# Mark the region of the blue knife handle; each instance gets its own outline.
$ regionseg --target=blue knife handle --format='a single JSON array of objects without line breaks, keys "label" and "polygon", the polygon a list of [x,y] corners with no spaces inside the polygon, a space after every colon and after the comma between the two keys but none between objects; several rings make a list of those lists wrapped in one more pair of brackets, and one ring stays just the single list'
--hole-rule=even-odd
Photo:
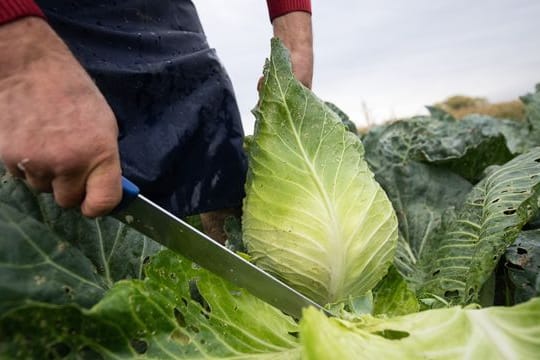
[{"label": "blue knife handle", "polygon": [[126,178],[122,176],[122,192],[123,192],[121,201],[118,205],[113,211],[113,213],[119,211],[123,209],[133,200],[137,197],[140,191],[136,185]]}]

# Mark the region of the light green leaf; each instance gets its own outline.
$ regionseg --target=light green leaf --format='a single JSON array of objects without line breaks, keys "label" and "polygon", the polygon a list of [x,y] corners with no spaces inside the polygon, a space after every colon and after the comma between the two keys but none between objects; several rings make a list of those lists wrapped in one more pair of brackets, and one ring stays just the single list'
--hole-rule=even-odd
[{"label": "light green leaf", "polygon": [[374,299],[374,309],[373,314],[389,317],[418,312],[420,308],[416,295],[405,280],[394,267],[391,267],[384,279],[373,289]]},{"label": "light green leaf", "polygon": [[533,150],[514,159],[493,172],[471,191],[456,218],[448,223],[429,244],[424,257],[420,258],[417,272],[415,276],[419,286],[418,294],[420,298],[441,297],[454,304],[465,304],[477,301],[479,291],[486,280],[490,277],[506,247],[513,243],[522,228],[538,211],[538,197],[540,193],[540,147]]},{"label": "light green leaf", "polygon": [[298,330],[296,323],[276,309],[169,251],[163,251],[152,258],[145,270],[147,277],[143,280],[122,281],[116,284],[99,303],[89,310],[73,305],[60,306],[32,302],[24,304],[0,316],[0,349],[4,356],[15,358],[52,358],[60,352],[63,357],[79,358],[85,355],[90,358],[129,358],[138,357],[152,359],[213,359],[217,358],[246,359],[299,359],[299,347],[295,335]]},{"label": "light green leaf", "polygon": [[363,160],[363,148],[358,138],[346,130],[337,115],[310,91],[299,83],[292,74],[288,53],[279,40],[273,39],[271,57],[265,68],[265,81],[255,113],[257,120],[253,142],[250,147],[248,176],[242,228],[245,243],[256,264],[284,280],[290,285],[321,304],[335,302],[362,295],[371,289],[384,275],[392,260],[397,238],[397,221],[390,202]]},{"label": "light green leaf", "polygon": [[495,307],[484,309],[464,309],[457,307],[446,309],[431,310],[390,319],[379,319],[368,316],[360,317],[355,323],[328,317],[312,308],[305,310],[300,326],[302,344],[305,358],[312,360],[341,359],[416,359],[536,359],[540,351],[540,299],[536,298],[526,303],[512,307]]}]

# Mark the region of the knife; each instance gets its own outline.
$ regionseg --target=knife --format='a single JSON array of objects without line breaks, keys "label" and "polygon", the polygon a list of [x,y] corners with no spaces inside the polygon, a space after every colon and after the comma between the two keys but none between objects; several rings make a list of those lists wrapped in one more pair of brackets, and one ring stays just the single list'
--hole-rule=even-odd
[{"label": "knife", "polygon": [[114,217],[168,248],[178,253],[204,268],[240,287],[245,289],[253,295],[297,319],[301,318],[303,308],[312,306],[331,316],[329,312],[318,304],[243,258],[198,230],[141,195],[137,186],[125,178],[122,178],[123,196],[121,203],[112,213]]}]

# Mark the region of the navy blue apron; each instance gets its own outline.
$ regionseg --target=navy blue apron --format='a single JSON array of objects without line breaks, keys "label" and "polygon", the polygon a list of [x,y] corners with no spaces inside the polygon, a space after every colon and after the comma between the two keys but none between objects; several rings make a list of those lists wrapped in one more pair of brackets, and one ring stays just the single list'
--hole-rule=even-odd
[{"label": "navy blue apron", "polygon": [[119,143],[123,174],[139,186],[142,193],[178,216],[183,216],[228,207],[240,206],[243,196],[246,167],[246,160],[242,149],[243,133],[239,114],[231,83],[214,50],[209,47],[192,1],[178,0],[88,0],[84,1],[38,0],[50,23],[94,80],[115,113],[120,128]]}]

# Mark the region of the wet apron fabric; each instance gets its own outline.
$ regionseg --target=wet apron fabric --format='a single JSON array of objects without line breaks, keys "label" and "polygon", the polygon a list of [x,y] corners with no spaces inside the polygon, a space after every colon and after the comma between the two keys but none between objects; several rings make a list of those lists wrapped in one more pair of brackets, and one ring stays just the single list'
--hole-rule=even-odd
[{"label": "wet apron fabric", "polygon": [[214,50],[209,48],[195,9],[191,1],[179,0],[89,0],[85,1],[37,0],[51,24],[94,80],[115,113],[119,126],[119,144],[123,174],[139,186],[143,194],[175,214],[181,216],[241,205],[246,171],[246,160],[242,149],[243,131],[231,83]]}]

